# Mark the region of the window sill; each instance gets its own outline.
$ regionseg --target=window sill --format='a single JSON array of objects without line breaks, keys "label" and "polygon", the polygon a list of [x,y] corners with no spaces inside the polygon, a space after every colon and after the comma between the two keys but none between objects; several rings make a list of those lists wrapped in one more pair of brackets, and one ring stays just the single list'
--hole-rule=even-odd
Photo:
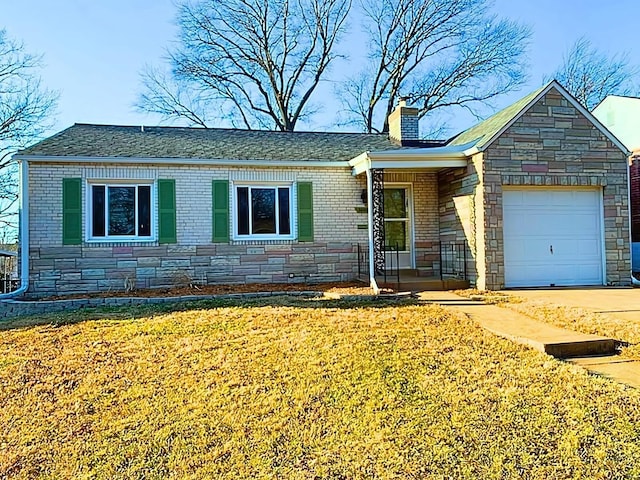
[{"label": "window sill", "polygon": [[143,243],[157,243],[157,239],[151,237],[139,238],[125,237],[121,238],[105,237],[100,238],[91,238],[84,240],[88,244],[99,244],[122,243],[134,243],[138,244]]},{"label": "window sill", "polygon": [[231,240],[235,242],[262,242],[260,241],[269,242],[291,242],[296,240],[296,238],[292,236],[267,236],[269,235],[259,236],[254,235],[252,236],[234,236]]}]

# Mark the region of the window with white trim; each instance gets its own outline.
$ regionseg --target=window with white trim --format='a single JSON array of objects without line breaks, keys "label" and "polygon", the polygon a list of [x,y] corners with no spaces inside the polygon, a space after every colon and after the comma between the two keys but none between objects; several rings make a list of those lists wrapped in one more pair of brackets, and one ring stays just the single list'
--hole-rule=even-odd
[{"label": "window with white trim", "polygon": [[103,183],[89,183],[89,238],[93,240],[111,240],[115,241],[130,240],[153,240],[153,190],[151,184]]},{"label": "window with white trim", "polygon": [[293,231],[292,184],[281,185],[234,185],[234,231],[236,239],[293,239]]}]

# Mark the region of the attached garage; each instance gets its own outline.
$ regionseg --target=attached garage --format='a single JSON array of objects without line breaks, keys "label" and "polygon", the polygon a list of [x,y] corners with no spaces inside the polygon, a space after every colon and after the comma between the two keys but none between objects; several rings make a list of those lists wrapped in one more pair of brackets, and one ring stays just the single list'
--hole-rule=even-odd
[{"label": "attached garage", "polygon": [[504,189],[503,194],[503,220],[505,287],[513,287],[600,285],[604,284],[602,190],[598,188],[532,188]]}]

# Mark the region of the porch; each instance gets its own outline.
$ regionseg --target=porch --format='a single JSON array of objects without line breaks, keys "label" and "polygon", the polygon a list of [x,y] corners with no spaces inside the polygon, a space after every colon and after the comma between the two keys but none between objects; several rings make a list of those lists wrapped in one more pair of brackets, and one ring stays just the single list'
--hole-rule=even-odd
[{"label": "porch", "polygon": [[[385,250],[385,268],[381,271],[376,272],[375,278],[376,286],[382,290],[392,290],[396,292],[407,291],[415,292],[422,291],[443,291],[469,288],[470,284],[468,273],[468,247],[466,242],[439,242],[439,256],[428,263],[429,259],[418,268],[402,268],[399,258],[400,250],[398,246],[387,246]],[[358,258],[358,280],[366,283],[370,283],[369,270],[369,253],[367,245],[357,244]]]},{"label": "porch", "polygon": [[440,182],[446,182],[447,172],[467,171],[469,153],[462,146],[454,149],[448,147],[380,152],[367,152],[351,162],[353,175],[366,181],[361,197],[366,207],[368,241],[358,245],[358,278],[375,288],[402,291],[448,290],[468,288],[475,274],[475,259],[468,243],[470,228],[462,224],[469,220],[458,215],[460,201],[470,208],[471,196],[452,197],[448,188],[441,188]]}]

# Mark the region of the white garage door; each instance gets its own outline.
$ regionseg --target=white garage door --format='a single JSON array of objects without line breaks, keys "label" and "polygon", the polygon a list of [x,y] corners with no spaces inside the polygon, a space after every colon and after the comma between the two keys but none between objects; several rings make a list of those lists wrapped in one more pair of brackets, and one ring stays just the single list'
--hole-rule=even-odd
[{"label": "white garage door", "polygon": [[505,287],[582,285],[603,285],[601,191],[596,189],[531,189],[503,190],[503,214],[505,273]]}]

